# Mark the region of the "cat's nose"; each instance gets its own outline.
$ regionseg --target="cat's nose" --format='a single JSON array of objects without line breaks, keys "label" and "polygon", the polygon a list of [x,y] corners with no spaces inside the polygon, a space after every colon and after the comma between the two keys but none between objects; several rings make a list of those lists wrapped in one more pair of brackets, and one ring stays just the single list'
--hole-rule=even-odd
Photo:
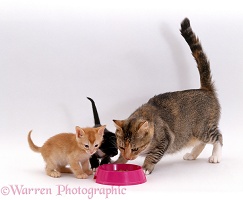
[{"label": "cat's nose", "polygon": [[126,161],[127,160],[131,160],[131,158],[127,156],[125,156]]},{"label": "cat's nose", "polygon": [[123,155],[123,157],[127,160],[132,160],[136,159],[137,156],[133,155]]},{"label": "cat's nose", "polygon": [[89,154],[93,155],[96,151],[94,150],[89,152],[91,153]]}]

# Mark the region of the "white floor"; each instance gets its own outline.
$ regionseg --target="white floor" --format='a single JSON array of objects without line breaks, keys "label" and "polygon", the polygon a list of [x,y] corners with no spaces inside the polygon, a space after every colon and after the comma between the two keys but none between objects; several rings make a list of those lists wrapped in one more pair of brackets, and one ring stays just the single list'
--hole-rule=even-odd
[{"label": "white floor", "polygon": [[[147,182],[143,184],[131,186],[109,186],[97,184],[91,175],[87,180],[80,180],[75,178],[70,174],[65,174],[60,178],[52,178],[45,175],[44,168],[44,163],[40,154],[36,154],[28,148],[27,141],[23,141],[23,138],[9,138],[9,141],[1,142],[1,151],[0,158],[2,163],[0,169],[2,173],[0,181],[1,192],[0,196],[8,192],[10,193],[3,198],[8,199],[36,199],[46,197],[57,198],[66,197],[74,199],[106,199],[107,196],[110,199],[138,198],[143,197],[149,198],[155,194],[163,198],[168,197],[171,199],[176,199],[183,196],[193,200],[196,194],[197,199],[202,199],[205,197],[209,199],[231,196],[236,194],[243,197],[243,175],[242,170],[243,166],[241,153],[243,149],[241,144],[242,136],[237,139],[233,138],[225,138],[225,144],[223,150],[223,161],[219,164],[211,164],[206,161],[212,151],[212,146],[207,146],[198,159],[194,161],[184,161],[182,157],[186,150],[177,154],[165,156],[157,165],[153,173],[147,176]],[[142,157],[130,163],[141,165],[143,161]]]}]

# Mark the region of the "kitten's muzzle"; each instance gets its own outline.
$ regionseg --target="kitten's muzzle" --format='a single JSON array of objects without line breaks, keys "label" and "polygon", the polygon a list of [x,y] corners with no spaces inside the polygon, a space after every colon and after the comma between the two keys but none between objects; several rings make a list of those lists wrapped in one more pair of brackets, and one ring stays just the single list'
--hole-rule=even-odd
[{"label": "kitten's muzzle", "polygon": [[86,153],[90,153],[88,154],[92,155],[96,153],[96,149],[95,151],[89,151]]}]

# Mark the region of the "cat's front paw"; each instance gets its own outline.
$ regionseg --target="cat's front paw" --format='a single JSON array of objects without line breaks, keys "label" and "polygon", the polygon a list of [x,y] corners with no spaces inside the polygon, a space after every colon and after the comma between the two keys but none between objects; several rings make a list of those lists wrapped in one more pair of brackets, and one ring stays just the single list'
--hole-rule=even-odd
[{"label": "cat's front paw", "polygon": [[184,160],[195,160],[196,159],[194,155],[190,153],[186,153],[183,157]]},{"label": "cat's front paw", "polygon": [[221,159],[221,158],[222,157],[213,155],[211,156],[210,156],[208,160],[210,164],[211,163],[220,163]]},{"label": "cat's front paw", "polygon": [[61,177],[61,173],[57,171],[51,171],[49,175],[54,178],[58,178]]},{"label": "cat's front paw", "polygon": [[92,168],[92,171],[95,172],[97,171],[97,168]]},{"label": "cat's front paw", "polygon": [[93,173],[93,171],[92,170],[88,170],[84,172],[88,175],[92,175]]},{"label": "cat's front paw", "polygon": [[89,176],[85,173],[80,174],[76,175],[76,178],[81,179],[87,179],[88,177]]},{"label": "cat's front paw", "polygon": [[153,164],[146,164],[144,163],[142,167],[145,174],[147,175],[151,174],[153,170],[155,165]]}]

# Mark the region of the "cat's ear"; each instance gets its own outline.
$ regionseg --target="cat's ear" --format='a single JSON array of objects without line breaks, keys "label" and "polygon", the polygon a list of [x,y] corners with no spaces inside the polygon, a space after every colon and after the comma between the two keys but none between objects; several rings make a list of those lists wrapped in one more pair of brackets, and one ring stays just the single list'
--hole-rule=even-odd
[{"label": "cat's ear", "polygon": [[106,125],[102,125],[104,126],[99,127],[98,132],[102,137],[104,135],[104,131],[106,127]]},{"label": "cat's ear", "polygon": [[149,127],[149,125],[148,121],[142,121],[144,122],[140,122],[138,131],[144,131],[142,132],[148,131]]},{"label": "cat's ear", "polygon": [[85,133],[83,129],[78,126],[76,126],[76,137],[79,138],[80,138],[85,135]]},{"label": "cat's ear", "polygon": [[123,128],[124,120],[113,120],[114,124],[116,128],[117,129],[115,133],[117,135],[115,136],[119,136],[122,137],[123,133],[122,126]]},{"label": "cat's ear", "polygon": [[115,126],[118,130],[122,130],[123,124],[124,124],[124,120],[113,120]]}]

